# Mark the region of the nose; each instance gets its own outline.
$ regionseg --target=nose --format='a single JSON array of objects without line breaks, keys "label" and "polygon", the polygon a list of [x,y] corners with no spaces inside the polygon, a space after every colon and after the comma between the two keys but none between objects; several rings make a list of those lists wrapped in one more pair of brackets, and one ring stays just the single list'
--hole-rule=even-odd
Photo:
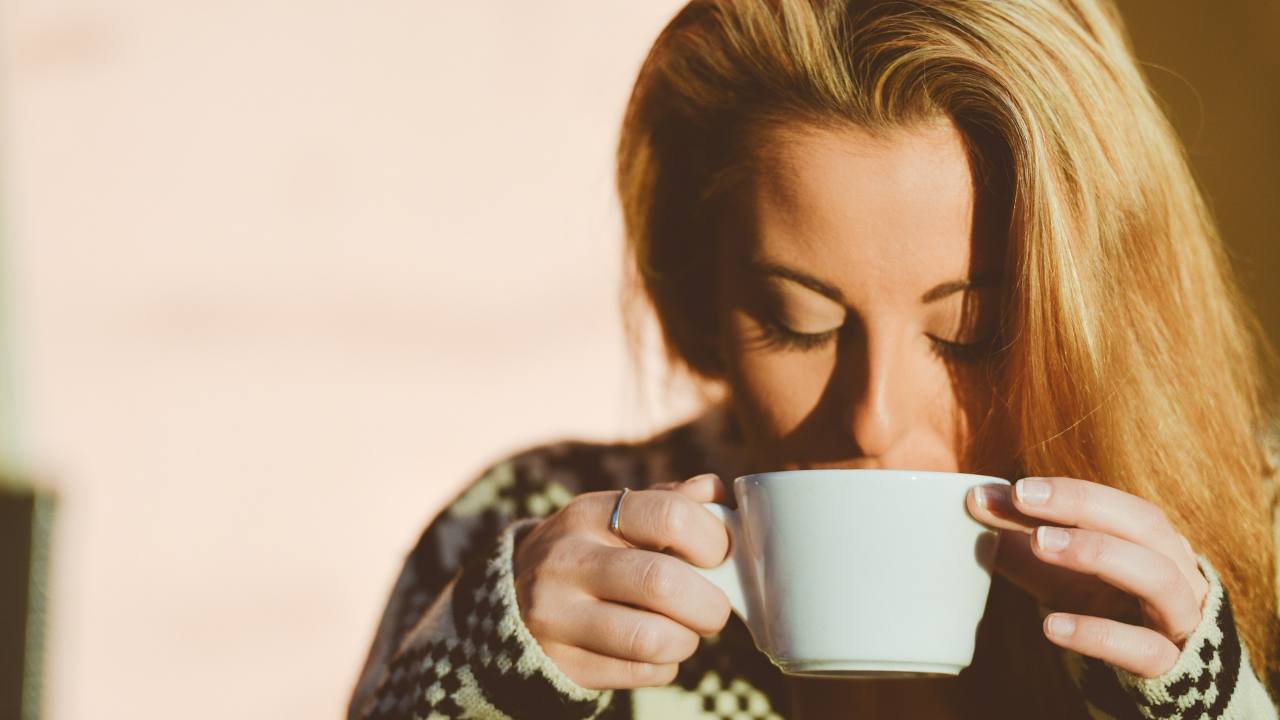
[{"label": "nose", "polygon": [[848,381],[848,392],[842,405],[846,408],[845,422],[862,455],[881,459],[890,454],[907,432],[917,413],[923,388],[912,383],[910,358],[907,351],[908,339],[892,331],[878,332],[869,330],[840,349],[843,355],[840,371]]}]

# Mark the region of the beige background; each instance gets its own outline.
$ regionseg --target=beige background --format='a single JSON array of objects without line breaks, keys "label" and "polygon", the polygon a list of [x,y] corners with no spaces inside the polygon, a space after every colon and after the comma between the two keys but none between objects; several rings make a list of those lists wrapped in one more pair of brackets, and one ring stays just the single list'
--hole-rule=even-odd
[{"label": "beige background", "polygon": [[[533,3],[105,0],[0,0],[0,114],[7,308],[14,351],[7,441],[17,464],[48,479],[63,496],[55,545],[47,717],[65,719],[337,717],[341,711],[401,558],[442,502],[484,464],[517,447],[566,435],[608,437],[645,434],[688,411],[679,395],[644,403],[625,361],[616,307],[620,241],[610,157],[626,93],[648,45],[679,3],[675,0],[539,0]],[[1274,329],[1280,321],[1275,243],[1280,170],[1275,2],[1219,4],[1146,0],[1125,5],[1150,17],[1134,27],[1142,53],[1170,69],[1152,75],[1178,114],[1262,309]]]},{"label": "beige background", "polygon": [[25,463],[53,480],[64,498],[56,542],[48,718],[316,718],[339,716],[404,553],[449,493],[498,454],[553,437],[634,434],[648,429],[629,384],[616,308],[620,224],[611,185],[611,152],[630,81],[675,2],[246,2],[35,0],[2,3],[8,256]]}]

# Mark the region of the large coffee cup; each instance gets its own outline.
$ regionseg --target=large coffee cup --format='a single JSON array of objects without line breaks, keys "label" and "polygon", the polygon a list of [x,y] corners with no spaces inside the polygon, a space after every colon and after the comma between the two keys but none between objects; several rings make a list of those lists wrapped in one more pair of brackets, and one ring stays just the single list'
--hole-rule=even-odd
[{"label": "large coffee cup", "polygon": [[1008,481],[981,475],[925,471],[828,469],[772,472],[739,476],[732,484],[738,510],[715,504],[706,505],[729,529],[731,547],[727,560],[717,568],[698,570],[727,594],[736,614],[744,621],[756,644],[785,674],[830,677],[880,677],[954,675],[972,662],[977,630],[989,592],[997,535],[970,517],[965,508],[965,494],[973,486]]}]

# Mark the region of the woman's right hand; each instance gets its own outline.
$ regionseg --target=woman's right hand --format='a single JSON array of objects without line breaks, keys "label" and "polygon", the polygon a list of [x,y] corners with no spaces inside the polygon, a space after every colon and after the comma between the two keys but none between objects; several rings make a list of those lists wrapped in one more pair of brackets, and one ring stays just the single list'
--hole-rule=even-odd
[{"label": "woman's right hand", "polygon": [[629,493],[621,510],[621,530],[631,548],[610,531],[608,525],[618,491],[583,493],[530,530],[516,548],[513,563],[518,606],[524,623],[556,666],[582,688],[617,689],[667,685],[675,678],[679,663],[695,653],[701,636],[715,635],[726,625],[731,607],[725,594],[678,557],[702,567],[716,567],[725,559],[730,541],[724,524],[700,504],[724,499],[724,486],[717,476],[709,474]]}]

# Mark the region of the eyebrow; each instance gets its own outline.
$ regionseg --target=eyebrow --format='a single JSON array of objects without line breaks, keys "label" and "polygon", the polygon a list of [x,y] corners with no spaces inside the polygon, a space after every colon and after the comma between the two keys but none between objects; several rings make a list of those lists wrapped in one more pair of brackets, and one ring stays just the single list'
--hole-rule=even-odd
[{"label": "eyebrow", "polygon": [[[838,303],[845,304],[843,293],[833,285],[796,269],[765,260],[754,260],[749,263],[750,269],[762,275],[779,277],[792,281],[818,293]],[[991,277],[976,277],[951,280],[940,284],[924,293],[921,298],[921,304],[930,304],[965,290],[975,290],[994,286],[996,282]]]}]

